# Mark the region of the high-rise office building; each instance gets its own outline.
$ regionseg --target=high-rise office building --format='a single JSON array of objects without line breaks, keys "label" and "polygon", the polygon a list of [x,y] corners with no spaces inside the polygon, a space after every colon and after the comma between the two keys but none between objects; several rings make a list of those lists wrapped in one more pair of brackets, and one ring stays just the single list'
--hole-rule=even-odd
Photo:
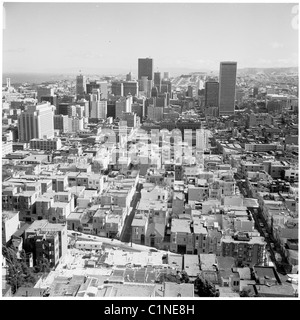
[{"label": "high-rise office building", "polygon": [[67,115],[63,115],[59,114],[61,115],[54,115],[54,129],[56,130],[60,130],[61,133],[64,133],[68,131],[68,117]]},{"label": "high-rise office building", "polygon": [[37,98],[39,103],[44,102],[50,102],[50,104],[55,106],[58,107],[58,102],[57,95],[54,94],[54,90],[53,88],[45,87],[38,87],[37,90]]},{"label": "high-rise office building", "polygon": [[123,85],[124,91],[123,93],[125,97],[126,96],[130,94],[133,96],[139,95],[138,94],[138,82],[136,81],[126,81],[122,83],[124,84]]},{"label": "high-rise office building", "polygon": [[234,114],[235,106],[235,94],[236,80],[237,66],[237,62],[220,62],[219,87],[219,116],[226,115],[230,115]]},{"label": "high-rise office building", "polygon": [[151,97],[151,90],[153,86],[153,80],[147,80],[147,84],[145,92],[146,92],[146,95],[148,98]]},{"label": "high-rise office building", "polygon": [[151,97],[157,97],[158,95],[158,91],[157,87],[153,87],[151,90]]},{"label": "high-rise office building", "polygon": [[98,82],[100,86],[101,98],[102,99],[107,99],[108,97],[108,83],[105,81],[100,81]]},{"label": "high-rise office building", "polygon": [[101,96],[100,89],[92,89],[92,94],[90,96],[90,101],[100,100],[101,98]]},{"label": "high-rise office building", "polygon": [[36,105],[28,106],[26,111],[23,111],[18,118],[19,138],[20,142],[28,142],[32,139],[36,138],[41,139],[48,139],[54,137],[54,113],[53,106],[48,103],[44,103]]},{"label": "high-rise office building", "polygon": [[126,76],[126,81],[132,81],[133,80],[132,73],[133,72],[129,72]]},{"label": "high-rise office building", "polygon": [[218,107],[219,93],[219,83],[215,81],[207,81],[205,84],[205,107]]},{"label": "high-rise office building", "polygon": [[153,59],[151,58],[139,58],[138,61],[138,79],[142,79],[143,76],[147,76],[148,78],[148,80],[153,80]]},{"label": "high-rise office building", "polygon": [[147,91],[147,87],[148,77],[146,76],[142,76],[141,79],[138,80],[139,84],[139,91]]},{"label": "high-rise office building", "polygon": [[101,119],[106,119],[107,113],[107,100],[105,99],[102,100],[101,98],[100,91],[99,89],[94,89],[93,88],[92,93],[90,96],[90,118]]},{"label": "high-rise office building", "polygon": [[108,100],[107,103],[107,118],[112,117],[114,120],[116,117],[116,101]]},{"label": "high-rise office building", "polygon": [[84,95],[86,92],[86,77],[80,74],[76,78],[76,95]]},{"label": "high-rise office building", "polygon": [[164,72],[164,79],[168,80],[170,77],[170,73],[168,72]]},{"label": "high-rise office building", "polygon": [[58,108],[56,112],[57,115],[69,115],[69,106],[73,104],[69,103],[59,103]]},{"label": "high-rise office building", "polygon": [[161,83],[161,91],[162,93],[166,92],[171,94],[172,90],[172,84],[170,80],[167,80],[163,79]]},{"label": "high-rise office building", "polygon": [[53,88],[43,87],[38,87],[37,90],[37,96],[38,102],[42,102],[41,98],[43,97],[47,97],[54,96],[54,90]]},{"label": "high-rise office building", "polygon": [[188,86],[187,95],[188,97],[192,98],[193,96],[193,91],[194,91],[192,86]]},{"label": "high-rise office building", "polygon": [[82,100],[78,100],[76,103],[76,104],[84,107],[84,117],[89,117],[90,113],[89,108],[89,101],[88,101],[84,99],[80,99]]},{"label": "high-rise office building", "polygon": [[100,84],[95,81],[92,81],[86,84],[86,92],[87,94],[91,94],[93,89],[100,89]]},{"label": "high-rise office building", "polygon": [[159,92],[160,92],[161,84],[161,73],[159,72],[154,72],[154,87],[156,87],[158,91]]},{"label": "high-rise office building", "polygon": [[111,93],[116,96],[123,96],[124,94],[124,90],[123,83],[118,81],[114,81],[113,83],[112,81],[111,88]]}]

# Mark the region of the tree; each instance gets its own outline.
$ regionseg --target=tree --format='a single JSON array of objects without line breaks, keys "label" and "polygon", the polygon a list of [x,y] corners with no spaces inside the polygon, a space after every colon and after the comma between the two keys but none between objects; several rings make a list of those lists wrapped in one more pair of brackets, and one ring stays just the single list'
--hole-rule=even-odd
[{"label": "tree", "polygon": [[7,267],[7,278],[8,284],[10,284],[12,288],[12,293],[15,293],[19,287],[23,286],[32,287],[36,282],[36,278],[33,273],[31,268],[28,267],[26,263],[26,253],[21,251],[19,260],[17,254],[14,248],[2,246],[2,256],[6,259]]},{"label": "tree", "polygon": [[158,283],[169,282],[174,282],[179,284],[182,283],[187,283],[189,282],[189,278],[186,272],[184,271],[177,271],[177,273],[175,274],[169,273],[171,274],[166,274],[164,273],[160,274]]},{"label": "tree", "polygon": [[195,281],[194,285],[197,292],[200,297],[218,297],[219,295],[219,291],[216,289],[214,284],[204,278],[203,276],[199,275]]},{"label": "tree", "polygon": [[253,293],[252,292],[251,287],[247,286],[245,287],[244,287],[242,291],[240,293],[240,297],[253,297]]},{"label": "tree", "polygon": [[159,281],[157,282],[161,283],[168,282],[173,282],[180,283],[180,278],[173,274],[169,274],[161,273],[159,277]]},{"label": "tree", "polygon": [[181,274],[181,281],[185,283],[189,283],[189,277],[186,271],[182,271]]},{"label": "tree", "polygon": [[37,265],[35,267],[35,271],[38,272],[46,273],[50,271],[50,264],[48,259],[44,257],[41,258],[37,260]]}]

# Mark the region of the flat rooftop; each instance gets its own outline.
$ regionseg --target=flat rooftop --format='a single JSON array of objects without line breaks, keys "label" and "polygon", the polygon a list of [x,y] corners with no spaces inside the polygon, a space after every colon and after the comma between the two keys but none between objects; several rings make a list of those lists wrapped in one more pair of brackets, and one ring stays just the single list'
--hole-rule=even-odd
[{"label": "flat rooftop", "polygon": [[184,270],[187,272],[188,276],[195,277],[200,273],[200,267],[199,256],[197,255],[188,254],[184,254]]},{"label": "flat rooftop", "polygon": [[190,223],[191,225],[192,220],[180,219],[172,219],[171,226],[171,232],[177,233],[176,232],[186,233],[190,234],[191,232]]}]

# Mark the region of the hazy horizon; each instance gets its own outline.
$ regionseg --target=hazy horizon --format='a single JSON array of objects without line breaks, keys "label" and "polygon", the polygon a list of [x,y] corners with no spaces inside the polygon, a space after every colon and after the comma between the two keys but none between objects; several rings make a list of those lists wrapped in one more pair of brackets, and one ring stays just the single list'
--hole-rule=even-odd
[{"label": "hazy horizon", "polygon": [[294,22],[296,16],[295,7],[296,3],[100,3],[14,3],[5,2],[4,7],[3,55],[3,73],[28,73],[77,74],[80,70],[84,73],[120,73],[136,72],[138,58],[151,57],[154,61],[154,71],[190,70],[190,72],[218,70],[221,61],[237,61],[238,69],[251,68],[298,68],[298,28]]}]

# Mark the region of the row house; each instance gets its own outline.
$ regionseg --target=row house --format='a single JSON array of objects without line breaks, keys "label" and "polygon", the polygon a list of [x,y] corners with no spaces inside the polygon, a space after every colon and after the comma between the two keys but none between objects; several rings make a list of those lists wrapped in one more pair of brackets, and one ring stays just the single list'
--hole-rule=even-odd
[{"label": "row house", "polygon": [[132,230],[132,237],[131,239],[133,243],[144,245],[161,249],[163,245],[165,234],[165,224],[156,222],[152,222],[149,218],[142,215],[137,215],[133,220],[131,226]]},{"label": "row house", "polygon": [[172,219],[171,226],[171,232],[170,251],[173,252],[184,254],[193,254],[194,252],[194,236],[193,236],[191,227],[192,225],[192,220],[180,219]]},{"label": "row house", "polygon": [[265,251],[266,243],[263,237],[250,237],[248,233],[237,233],[233,236],[224,236],[222,239],[222,248],[221,255],[224,257],[234,257],[238,266],[248,266],[252,267],[255,265],[263,265],[266,261],[266,249]]},{"label": "row house", "polygon": [[64,258],[67,253],[68,240],[67,239],[67,226],[64,224],[55,223],[55,224],[50,223],[44,219],[42,220],[37,220],[30,225],[25,231],[25,235],[24,248],[27,254],[29,252],[33,253],[33,259],[35,264],[43,257],[48,259],[51,267],[55,267],[58,263],[60,261]]},{"label": "row house", "polygon": [[132,242],[138,244],[145,245],[145,236],[147,228],[148,228],[149,220],[146,216],[142,215],[136,215],[132,222],[131,226]]},{"label": "row house", "polygon": [[265,167],[263,163],[257,163],[242,161],[241,163],[241,167],[240,167],[243,174],[247,175],[248,172],[257,172],[264,171],[265,169]]},{"label": "row house", "polygon": [[2,192],[2,209],[10,211],[20,211],[20,217],[19,215],[21,221],[31,222],[33,216],[36,212],[35,210],[36,206],[35,202],[39,195],[39,193],[35,191],[23,191],[19,188],[15,187],[7,187]]},{"label": "row house", "polygon": [[53,222],[65,223],[66,219],[69,215],[74,209],[74,198],[71,192],[60,192],[56,193],[46,193],[41,197],[36,200],[36,219],[46,219]]},{"label": "row house", "polygon": [[159,186],[155,186],[154,184],[154,186],[149,188],[145,188],[141,189],[141,200],[161,200],[165,201],[169,199],[168,198],[169,193],[167,189]]},{"label": "row house", "polygon": [[126,212],[125,208],[118,207],[114,206],[110,206],[106,205],[99,208],[97,210],[93,215],[93,234],[104,237],[113,238],[120,236],[123,228],[126,216]]},{"label": "row house", "polygon": [[149,222],[160,223],[166,225],[168,221],[169,215],[168,203],[166,201],[158,200],[144,200],[140,199],[142,200],[137,204],[136,209],[136,214],[140,214],[149,217]]},{"label": "row house", "polygon": [[87,188],[85,189],[95,189],[99,191],[100,192],[102,192],[103,188],[103,176],[99,174],[90,173],[76,172],[71,172],[67,174],[68,186],[70,187],[79,186],[83,186]]},{"label": "row house", "polygon": [[208,227],[205,222],[198,218],[194,218],[193,223],[193,229],[195,248],[194,246],[195,253],[204,253],[209,254],[213,253],[220,256],[221,250],[221,243],[222,233],[219,229],[218,224],[213,224],[213,227]]}]

